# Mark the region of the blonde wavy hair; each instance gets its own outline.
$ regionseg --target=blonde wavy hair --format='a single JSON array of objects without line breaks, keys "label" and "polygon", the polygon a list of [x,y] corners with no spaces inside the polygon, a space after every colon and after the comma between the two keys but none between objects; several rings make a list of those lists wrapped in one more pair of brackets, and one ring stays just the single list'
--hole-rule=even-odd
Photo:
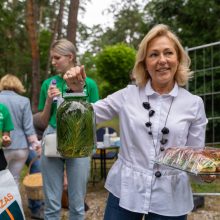
[{"label": "blonde wavy hair", "polygon": [[3,90],[10,90],[20,94],[25,93],[26,91],[22,83],[18,77],[12,74],[7,74],[1,78],[0,83],[0,88],[1,92]]},{"label": "blonde wavy hair", "polygon": [[136,56],[136,61],[134,67],[134,75],[136,79],[136,82],[138,86],[145,86],[149,79],[150,79],[150,75],[146,69],[145,59],[146,60],[147,51],[149,43],[154,39],[161,36],[165,36],[169,38],[170,40],[174,42],[176,51],[177,52],[179,64],[175,75],[175,80],[179,86],[185,86],[187,82],[192,75],[192,73],[189,68],[190,66],[191,61],[188,55],[181,44],[179,39],[170,29],[167,25],[161,24],[157,24],[159,25],[154,26],[147,34],[141,42]]}]

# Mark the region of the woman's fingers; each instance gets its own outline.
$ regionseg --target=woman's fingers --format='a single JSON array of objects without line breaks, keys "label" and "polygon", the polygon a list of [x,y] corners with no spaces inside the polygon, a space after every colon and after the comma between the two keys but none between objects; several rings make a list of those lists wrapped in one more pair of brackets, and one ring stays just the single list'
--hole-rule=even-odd
[{"label": "woman's fingers", "polygon": [[86,76],[86,75],[85,71],[84,66],[75,66],[77,67],[73,67],[67,71],[64,75],[64,79],[67,83],[68,87],[70,88],[74,91],[81,91],[83,87]]},{"label": "woman's fingers", "polygon": [[2,143],[4,147],[6,147],[10,145],[11,144],[11,140],[9,136],[5,135],[2,136],[2,142],[4,143]]},{"label": "woman's fingers", "polygon": [[64,79],[68,79],[66,80],[70,79],[74,79],[78,77],[78,75],[82,74],[81,73],[80,68],[79,66],[75,66],[77,67],[73,67],[68,70],[64,75]]},{"label": "woman's fingers", "polygon": [[202,180],[206,183],[212,183],[215,179],[216,181],[216,175],[201,175]]},{"label": "woman's fingers", "polygon": [[48,90],[48,96],[49,98],[53,98],[60,95],[60,91],[57,87],[51,86],[50,86]]},{"label": "woman's fingers", "polygon": [[85,80],[86,76],[86,75],[85,71],[84,66],[75,66],[77,67],[73,67],[68,70],[64,75],[64,79],[67,80],[76,80],[80,81]]}]

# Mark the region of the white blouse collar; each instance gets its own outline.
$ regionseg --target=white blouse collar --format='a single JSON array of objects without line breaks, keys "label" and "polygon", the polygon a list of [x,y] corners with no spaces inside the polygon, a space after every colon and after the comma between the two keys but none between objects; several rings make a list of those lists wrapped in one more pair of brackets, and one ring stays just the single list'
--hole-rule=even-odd
[{"label": "white blouse collar", "polygon": [[[151,80],[149,80],[146,85],[145,88],[145,94],[148,96],[155,94],[159,94],[155,91],[154,91],[151,85]],[[177,83],[175,81],[175,84],[173,88],[170,92],[171,93],[165,94],[163,95],[173,96],[171,97],[175,97],[179,94],[178,93],[179,88]]]}]

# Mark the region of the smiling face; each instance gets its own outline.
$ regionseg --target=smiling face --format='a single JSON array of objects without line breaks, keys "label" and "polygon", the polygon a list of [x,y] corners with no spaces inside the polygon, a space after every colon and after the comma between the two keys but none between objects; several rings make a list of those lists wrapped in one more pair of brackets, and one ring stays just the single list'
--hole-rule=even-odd
[{"label": "smiling face", "polygon": [[174,78],[176,72],[179,64],[178,57],[174,42],[167,37],[165,36],[160,36],[151,40],[148,46],[146,56],[145,62],[146,68],[152,80],[152,87],[153,89],[161,94],[165,93],[169,93],[172,89],[175,83]]},{"label": "smiling face", "polygon": [[73,67],[73,56],[72,54],[66,55],[61,55],[58,53],[52,50],[51,51],[50,56],[51,54],[51,60],[52,64],[56,69],[59,73],[63,73],[64,74],[72,65]]}]

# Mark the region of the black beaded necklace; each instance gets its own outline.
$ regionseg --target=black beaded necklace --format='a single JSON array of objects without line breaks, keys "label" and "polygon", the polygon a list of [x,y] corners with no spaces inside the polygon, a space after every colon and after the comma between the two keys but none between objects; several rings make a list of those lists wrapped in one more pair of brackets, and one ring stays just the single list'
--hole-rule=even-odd
[{"label": "black beaded necklace", "polygon": [[[143,102],[143,107],[149,111],[148,116],[148,122],[145,123],[145,125],[148,129],[149,130],[148,133],[152,138],[153,145],[155,150],[155,154],[156,156],[160,153],[156,151],[156,145],[154,141],[152,130],[152,121],[151,123],[150,119],[155,113],[156,112],[152,109],[151,108],[149,96],[148,97],[148,102]],[[173,97],[170,104],[169,108],[164,125],[164,126],[161,131],[162,135],[162,137],[160,141],[161,145],[160,147],[160,151],[164,151],[165,149],[163,145],[166,145],[164,144],[168,143],[168,139],[164,137],[166,136],[165,135],[169,134],[169,130],[166,126],[169,114],[173,103],[174,97]],[[155,174],[156,177],[160,177],[161,175],[161,173],[158,169]]]}]

